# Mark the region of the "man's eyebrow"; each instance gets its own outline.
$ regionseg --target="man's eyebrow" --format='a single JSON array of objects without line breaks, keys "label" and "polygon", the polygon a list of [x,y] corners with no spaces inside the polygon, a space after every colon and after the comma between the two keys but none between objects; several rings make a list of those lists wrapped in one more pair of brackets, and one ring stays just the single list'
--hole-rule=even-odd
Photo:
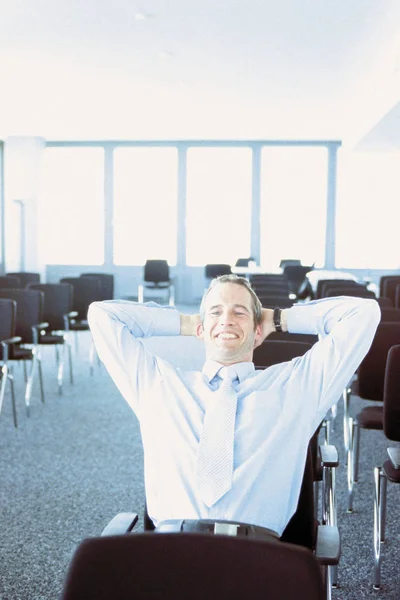
[{"label": "man's eyebrow", "polygon": [[[234,308],[240,308],[244,310],[248,313],[250,314],[250,312],[248,308],[244,305],[240,304],[233,304]],[[214,305],[208,308],[209,311],[211,311],[222,307],[222,305],[220,304],[218,305]]]}]

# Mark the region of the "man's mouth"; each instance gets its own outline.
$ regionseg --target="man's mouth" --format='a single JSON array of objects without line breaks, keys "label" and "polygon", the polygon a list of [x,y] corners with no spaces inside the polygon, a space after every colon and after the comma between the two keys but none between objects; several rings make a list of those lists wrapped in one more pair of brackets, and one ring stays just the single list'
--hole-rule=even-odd
[{"label": "man's mouth", "polygon": [[233,333],[223,332],[219,334],[216,336],[220,339],[229,340],[238,338],[238,335],[237,335]]}]

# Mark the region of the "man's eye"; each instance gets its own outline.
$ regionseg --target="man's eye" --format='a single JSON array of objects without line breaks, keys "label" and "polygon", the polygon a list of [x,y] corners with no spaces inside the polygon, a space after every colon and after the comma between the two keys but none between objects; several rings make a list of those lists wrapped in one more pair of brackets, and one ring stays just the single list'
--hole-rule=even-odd
[{"label": "man's eye", "polygon": [[214,316],[218,316],[220,313],[220,311],[212,311],[210,314]]},{"label": "man's eye", "polygon": [[240,311],[236,311],[235,314],[240,316],[245,314],[245,313]]}]

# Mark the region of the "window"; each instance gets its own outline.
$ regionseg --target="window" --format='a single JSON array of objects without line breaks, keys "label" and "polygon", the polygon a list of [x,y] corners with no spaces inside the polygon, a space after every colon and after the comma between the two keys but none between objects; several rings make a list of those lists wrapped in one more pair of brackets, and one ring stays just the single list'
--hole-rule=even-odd
[{"label": "window", "polygon": [[400,269],[400,259],[398,247],[398,225],[400,218],[400,164],[398,152],[346,152],[342,150],[339,154],[338,171],[336,238],[336,267],[341,268],[372,269]]},{"label": "window", "polygon": [[177,214],[177,150],[173,148],[134,147],[136,148],[119,148],[114,151],[114,262],[118,265],[143,265],[148,258],[166,259],[170,265],[176,264]]},{"label": "window", "polygon": [[43,152],[41,168],[39,200],[39,226],[41,249],[41,254],[45,263],[62,265],[75,264],[101,265],[104,261],[104,153],[102,148],[79,147],[48,147]]},{"label": "window", "polygon": [[250,255],[252,156],[250,148],[192,148],[188,150],[187,167],[187,215],[186,222],[187,242],[186,263],[191,266],[204,265],[208,263],[220,263],[235,264],[237,258]]},{"label": "window", "polygon": [[262,266],[276,271],[282,259],[300,259],[305,266],[315,264],[318,268],[324,265],[325,242],[328,158],[327,149],[322,147],[269,147],[262,150],[261,199],[261,220],[260,261]]}]

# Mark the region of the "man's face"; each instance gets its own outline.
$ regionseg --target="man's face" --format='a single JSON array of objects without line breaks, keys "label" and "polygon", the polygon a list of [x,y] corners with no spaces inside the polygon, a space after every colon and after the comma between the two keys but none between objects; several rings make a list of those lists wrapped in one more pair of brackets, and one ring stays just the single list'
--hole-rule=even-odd
[{"label": "man's face", "polygon": [[204,323],[198,326],[197,336],[204,339],[207,359],[211,359],[226,365],[244,361],[252,361],[254,347],[261,337],[261,326],[254,327],[254,319],[252,307],[252,299],[249,291],[241,285],[233,283],[221,283],[215,285],[210,291],[205,299],[204,314]]}]

